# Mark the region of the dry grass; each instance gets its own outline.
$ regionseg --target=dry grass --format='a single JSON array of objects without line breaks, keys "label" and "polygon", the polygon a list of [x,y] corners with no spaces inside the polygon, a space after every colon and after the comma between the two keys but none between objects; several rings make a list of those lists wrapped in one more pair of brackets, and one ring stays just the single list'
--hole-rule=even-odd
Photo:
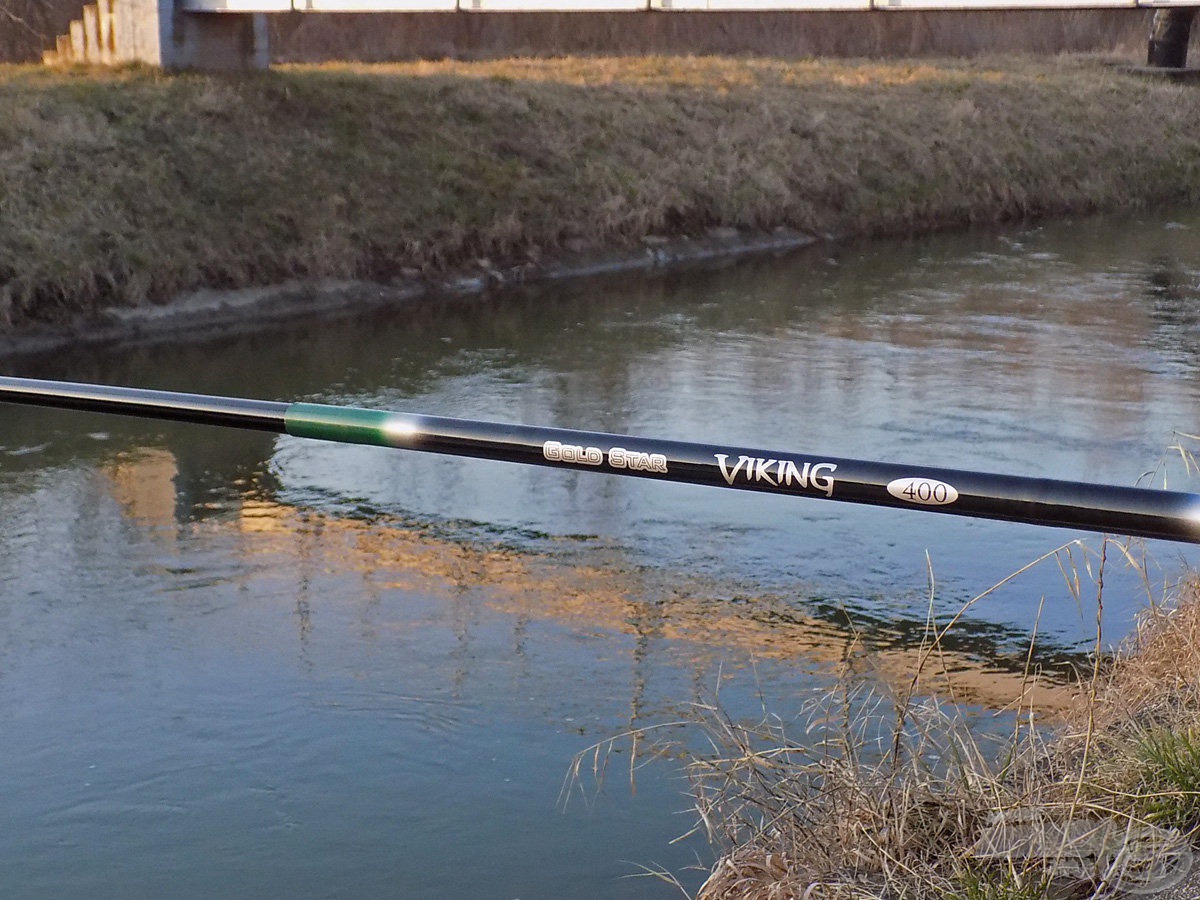
[{"label": "dry grass", "polygon": [[[717,703],[698,708],[691,719],[705,739],[702,751],[689,742],[658,746],[686,760],[701,830],[722,854],[697,896],[702,900],[896,900],[1083,900],[1168,887],[1184,876],[1191,857],[1190,841],[1200,829],[1200,580],[1189,578],[1177,590],[1171,602],[1146,611],[1132,640],[1115,657],[1097,656],[1096,668],[1080,682],[1078,708],[1065,725],[1048,732],[1031,716],[1017,719],[1009,737],[982,741],[963,707],[930,699],[917,690],[925,668],[938,668],[938,645],[958,618],[929,628],[929,639],[907,691],[885,696],[847,678],[790,724],[768,714],[753,724],[734,722]],[[1109,551],[1141,567],[1123,546],[1106,540],[1097,554],[1074,543],[1042,558],[1059,560],[1074,593],[1092,576],[1100,606]],[[593,747],[575,763],[576,777],[589,757],[599,772],[611,741]]]},{"label": "dry grass", "polygon": [[1148,822],[1174,827],[1190,834],[1200,829],[1200,579],[1193,575],[1184,585],[1178,602],[1150,608],[1140,618],[1134,638],[1096,685],[1094,702],[1089,703],[1057,746],[1059,768],[1081,765],[1086,758],[1088,777],[1083,795],[1096,802],[1129,810]]},{"label": "dry grass", "polygon": [[1042,214],[1200,197],[1200,91],[1136,78],[1094,59],[992,59],[973,62],[867,63],[645,57],[282,69],[257,77],[170,76],[138,69],[101,73],[0,67],[0,322],[55,321],[107,305],[161,302],[190,287],[256,285],[290,278],[440,276],[450,271],[531,270],[562,248],[636,246],[646,234],[687,235],[714,226],[851,234],[899,233]]}]

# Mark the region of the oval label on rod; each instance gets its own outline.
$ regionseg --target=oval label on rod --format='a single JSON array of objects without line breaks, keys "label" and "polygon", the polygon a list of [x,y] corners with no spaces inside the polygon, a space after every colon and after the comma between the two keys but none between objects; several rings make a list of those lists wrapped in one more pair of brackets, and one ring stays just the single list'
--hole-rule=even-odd
[{"label": "oval label on rod", "polygon": [[932,479],[919,477],[909,477],[894,480],[885,487],[891,496],[903,501],[919,505],[932,506],[947,505],[956,502],[960,494],[951,484]]}]

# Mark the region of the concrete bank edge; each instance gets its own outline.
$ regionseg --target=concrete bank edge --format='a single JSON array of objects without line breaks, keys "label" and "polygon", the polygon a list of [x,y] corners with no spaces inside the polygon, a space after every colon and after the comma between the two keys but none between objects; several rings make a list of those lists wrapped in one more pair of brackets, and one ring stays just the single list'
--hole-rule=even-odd
[{"label": "concrete bank edge", "polygon": [[410,303],[438,296],[474,295],[515,285],[680,266],[721,258],[792,251],[816,244],[818,237],[782,228],[768,233],[748,233],[729,228],[716,228],[697,238],[644,237],[640,249],[565,252],[540,266],[502,269],[482,265],[479,272],[433,283],[416,277],[387,284],[349,280],[294,282],[232,290],[201,289],[187,293],[166,304],[141,307],[114,307],[63,326],[33,325],[0,334],[0,357],[35,356],[75,347],[201,340],[223,335],[249,332],[265,326],[307,318],[351,313]]}]

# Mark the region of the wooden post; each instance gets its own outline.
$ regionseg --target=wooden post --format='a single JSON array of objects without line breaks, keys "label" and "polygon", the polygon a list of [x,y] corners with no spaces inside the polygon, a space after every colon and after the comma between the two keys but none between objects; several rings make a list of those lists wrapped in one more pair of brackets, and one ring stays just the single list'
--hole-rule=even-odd
[{"label": "wooden post", "polygon": [[1196,8],[1163,8],[1155,12],[1148,52],[1147,65],[1151,67],[1181,69],[1185,67],[1190,36],[1191,25],[1196,13]]}]

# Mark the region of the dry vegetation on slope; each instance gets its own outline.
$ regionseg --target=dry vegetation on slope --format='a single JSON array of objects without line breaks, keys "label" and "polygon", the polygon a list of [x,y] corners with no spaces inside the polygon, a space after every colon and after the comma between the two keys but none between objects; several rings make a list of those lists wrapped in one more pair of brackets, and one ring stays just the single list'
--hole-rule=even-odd
[{"label": "dry vegetation on slope", "polygon": [[107,305],[162,302],[188,288],[256,285],[292,278],[435,276],[472,267],[535,267],[562,247],[636,246],[646,234],[688,234],[714,226],[846,234],[899,233],[1034,215],[1200,197],[1200,92],[1189,86],[1138,78],[1094,58],[1000,59],[969,62],[811,62],[655,57],[283,68],[256,77],[175,76],[135,69],[104,73],[0,67],[0,322],[56,321]]},{"label": "dry vegetation on slope", "polygon": [[[1193,898],[1200,883],[1191,869],[1200,828],[1200,585],[1193,575],[1168,602],[1147,610],[1125,651],[1103,662],[1080,686],[1076,709],[1054,734],[1020,721],[1008,741],[984,741],[971,728],[963,707],[903,692],[889,702],[850,682],[817,703],[797,740],[777,718],[748,726],[730,721],[715,706],[701,711],[710,753],[690,756],[690,770],[702,826],[725,852],[698,895],[701,900],[778,900],[801,897],[834,900],[1089,900],[1147,894]],[[936,668],[936,640],[929,645],[928,664]]]}]

